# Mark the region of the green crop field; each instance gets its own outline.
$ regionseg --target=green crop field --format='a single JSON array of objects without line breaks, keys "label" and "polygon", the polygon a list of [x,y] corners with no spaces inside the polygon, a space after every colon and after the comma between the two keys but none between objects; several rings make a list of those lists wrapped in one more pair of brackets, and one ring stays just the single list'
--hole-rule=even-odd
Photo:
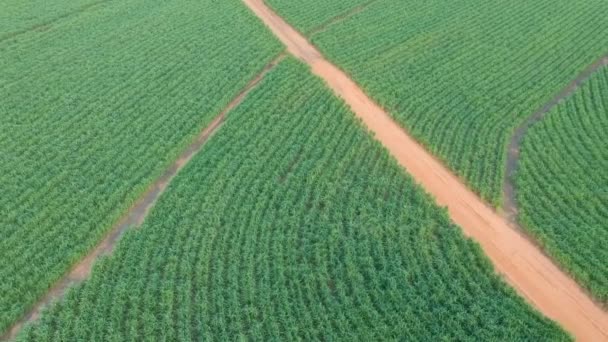
[{"label": "green crop field", "polygon": [[0,341],[267,341],[317,340],[340,341],[544,341],[603,340],[608,322],[608,75],[608,3],[604,0],[548,1],[452,0],[0,0]]},{"label": "green crop field", "polygon": [[268,0],[265,2],[272,6],[276,6],[284,11],[280,12],[289,23],[295,26],[304,33],[309,33],[337,20],[340,20],[342,16],[347,15],[379,0],[339,0],[325,1],[315,0],[311,1],[291,2],[284,0]]},{"label": "green crop field", "polygon": [[572,97],[547,114],[543,121],[532,126],[524,138],[519,169],[516,179],[518,199],[522,224],[539,240],[548,251],[601,301],[608,302],[608,125],[608,69],[606,66],[583,85]]},{"label": "green crop field", "polygon": [[251,13],[237,1],[159,1],[130,0],[105,2],[88,11],[56,21],[44,31],[33,30],[0,42],[0,333],[25,312],[76,261],[89,251],[118,218],[193,138],[282,48]]},{"label": "green crop field", "polygon": [[[378,103],[382,105],[414,136],[444,161],[486,199],[500,207],[507,143],[514,128],[556,94],[588,65],[608,51],[608,3],[604,0],[572,1],[567,0],[545,1],[458,0],[454,1],[420,0],[387,0],[373,2],[360,13],[332,25],[312,37],[312,41],[330,59],[351,75]],[[320,22],[318,13],[326,13],[321,18],[344,13],[345,9],[358,7],[363,2],[356,0],[326,1],[267,0],[271,6],[304,33]]]},{"label": "green crop field", "polygon": [[72,0],[68,1],[64,0],[59,1],[39,0],[3,0],[0,4],[0,42],[18,34],[22,34],[30,30],[42,32],[50,28],[51,24],[62,19],[79,14],[83,11],[90,10],[99,5],[112,0]]},{"label": "green crop field", "polygon": [[558,327],[532,310],[499,279],[478,246],[464,238],[458,227],[452,224],[443,210],[411,180],[381,146],[362,128],[351,113],[302,65],[287,59],[271,72],[240,106],[228,115],[227,122],[179,174],[140,229],[127,232],[114,254],[96,266],[92,278],[79,286],[44,314],[39,324],[28,327],[18,339],[23,341],[226,340],[529,340],[564,340],[569,338]]}]

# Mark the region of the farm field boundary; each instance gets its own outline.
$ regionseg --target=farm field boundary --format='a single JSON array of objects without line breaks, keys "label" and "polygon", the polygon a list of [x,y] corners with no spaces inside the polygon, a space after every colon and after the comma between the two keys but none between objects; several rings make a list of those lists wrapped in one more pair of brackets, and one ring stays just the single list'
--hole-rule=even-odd
[{"label": "farm field boundary", "polygon": [[521,124],[516,128],[511,137],[508,147],[507,158],[505,168],[505,177],[503,189],[503,201],[505,214],[512,224],[517,224],[518,206],[516,197],[515,174],[518,168],[521,145],[524,137],[531,126],[543,119],[545,115],[553,109],[563,100],[573,95],[576,90],[597,71],[604,66],[608,66],[608,53],[590,65],[584,70],[558,94],[552,99],[531,115]]},{"label": "farm field boundary", "polygon": [[439,161],[412,138],[381,108],[375,103],[340,69],[327,61],[311,43],[260,0],[242,0],[286,46],[289,52],[310,66],[313,73],[322,78],[333,91],[345,101],[375,136],[397,160],[442,206],[446,206],[453,221],[462,227],[466,235],[476,240],[491,260],[496,268],[514,288],[534,306],[547,316],[557,321],[580,340],[608,340],[608,314],[583,291],[567,274],[562,271],[530,241],[469,189]]},{"label": "farm field boundary", "polygon": [[0,337],[0,341],[7,341],[15,338],[26,323],[36,321],[42,312],[48,305],[62,297],[69,288],[83,281],[89,277],[97,259],[111,253],[123,234],[128,230],[141,225],[148,214],[167,187],[184,166],[200,151],[205,144],[222,125],[227,114],[241,103],[251,91],[257,86],[267,73],[273,69],[285,56],[281,53],[247,84],[245,88],[218,114],[208,126],[204,128],[196,138],[180,155],[175,161],[148,189],[113,227],[99,244],[88,254],[72,267],[70,271],[53,286],[48,291],[32,308],[26,315],[19,320]]}]

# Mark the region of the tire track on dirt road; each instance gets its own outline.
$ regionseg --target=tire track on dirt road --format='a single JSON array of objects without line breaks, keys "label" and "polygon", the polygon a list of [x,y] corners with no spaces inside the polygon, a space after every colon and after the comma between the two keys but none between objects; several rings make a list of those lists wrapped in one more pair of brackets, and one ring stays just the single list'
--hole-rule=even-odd
[{"label": "tire track on dirt road", "polygon": [[313,45],[260,0],[242,0],[286,46],[289,52],[310,66],[312,72],[323,79],[331,89],[349,105],[353,111],[399,163],[434,197],[439,205],[446,206],[453,221],[461,227],[466,235],[478,242],[497,270],[526,300],[548,317],[558,322],[578,339],[586,341],[608,341],[608,314],[583,291],[568,275],[563,272],[530,241],[509,224],[508,220],[497,213],[466,186],[440,162],[404,131],[381,107],[376,104],[341,70],[327,61]]},{"label": "tire track on dirt road", "polygon": [[503,199],[505,215],[514,224],[518,224],[517,218],[518,214],[517,193],[515,182],[515,175],[518,169],[521,145],[524,137],[531,126],[543,119],[545,115],[559,105],[561,101],[573,95],[580,86],[601,68],[608,65],[608,53],[598,59],[584,70],[552,99],[531,115],[515,129],[510,139],[507,152],[507,159],[505,167],[505,178],[503,188]]},{"label": "tire track on dirt road", "polygon": [[103,239],[93,250],[73,266],[70,271],[51,287],[48,291],[27,313],[0,337],[0,341],[10,340],[15,338],[24,326],[26,324],[37,320],[44,308],[63,297],[69,288],[87,279],[90,275],[96,261],[103,256],[110,255],[123,234],[128,230],[140,226],[152,208],[174,178],[202,148],[205,144],[222,125],[227,114],[241,103],[252,90],[261,82],[265,75],[269,72],[285,57],[282,52],[247,84],[235,98],[221,111],[209,125],[203,129],[195,139],[148,189],[139,198],[135,203],[110,230]]}]

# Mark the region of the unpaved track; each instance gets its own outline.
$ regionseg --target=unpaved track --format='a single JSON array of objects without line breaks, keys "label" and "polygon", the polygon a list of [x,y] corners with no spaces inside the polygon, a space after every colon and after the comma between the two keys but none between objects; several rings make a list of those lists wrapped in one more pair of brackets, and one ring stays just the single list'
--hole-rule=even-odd
[{"label": "unpaved track", "polygon": [[260,0],[242,0],[257,15],[286,46],[289,52],[299,59],[310,65],[313,73],[325,80],[329,87],[349,105],[354,112],[398,161],[442,206],[446,206],[453,221],[462,227],[465,234],[478,242],[495,267],[514,288],[534,306],[547,316],[559,323],[581,341],[608,341],[608,314],[597,304],[569,277],[527,239],[469,189],[452,173],[412,138],[381,108],[372,101],[346,74],[330,63],[300,34],[277,15]]},{"label": "unpaved track", "polygon": [[262,80],[264,76],[285,57],[281,54],[264,68],[262,72],[255,76],[246,86],[197,137],[181,154],[178,158],[150,187],[112,228],[95,248],[81,260],[73,266],[69,273],[59,280],[32,308],[27,314],[13,325],[4,335],[0,336],[0,341],[14,339],[26,323],[32,322],[38,319],[43,309],[53,302],[61,298],[69,288],[87,279],[90,275],[95,262],[99,257],[110,254],[121,237],[128,229],[140,226],[151,209],[169,184],[179,172],[193,157],[222,125],[227,114],[242,102],[250,91]]},{"label": "unpaved track", "polygon": [[505,177],[503,189],[503,194],[504,210],[507,217],[512,223],[517,223],[518,208],[516,195],[515,176],[519,164],[520,150],[523,139],[530,127],[539,121],[543,119],[545,115],[556,107],[562,100],[573,95],[578,88],[597,71],[601,68],[608,65],[608,53],[590,65],[584,70],[558,94],[538,110],[531,115],[521,124],[516,128],[512,135],[509,143],[505,168]]}]

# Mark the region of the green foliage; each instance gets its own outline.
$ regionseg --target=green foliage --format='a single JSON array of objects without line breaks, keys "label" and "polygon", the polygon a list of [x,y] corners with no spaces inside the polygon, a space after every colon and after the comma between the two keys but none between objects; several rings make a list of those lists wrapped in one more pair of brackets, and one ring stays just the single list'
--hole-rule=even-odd
[{"label": "green foliage", "polygon": [[[566,0],[543,1],[463,0],[446,1],[440,0],[387,0],[375,2],[360,13],[330,27],[313,38],[313,42],[331,59],[351,75],[376,101],[382,105],[420,141],[441,158],[487,200],[500,205],[508,139],[516,126],[556,94],[588,65],[608,51],[608,6],[605,0],[574,1]],[[271,4],[301,29],[306,30],[318,12],[331,11],[334,1],[316,0],[307,1],[269,0]],[[361,1],[337,1],[343,8],[347,2],[357,7]],[[307,12],[303,10],[316,6],[318,10]],[[308,17],[294,19],[295,15]]]},{"label": "green foliage", "polygon": [[129,0],[108,2],[95,10],[64,18],[45,31],[34,31],[0,42],[0,221],[0,332],[24,313],[71,265],[96,244],[117,219],[178,154],[282,48],[251,13],[238,1],[163,1]]},{"label": "green foliage", "polygon": [[173,181],[139,231],[130,231],[121,241],[114,255],[97,265],[91,279],[69,293],[66,299],[46,311],[39,324],[28,327],[18,339],[23,341],[72,340],[296,340],[468,340],[472,341],[541,340],[564,340],[569,338],[557,326],[533,310],[499,279],[477,245],[464,238],[460,230],[406,174],[377,142],[361,127],[352,114],[303,65],[288,59],[271,72],[240,106],[230,113],[226,123]]},{"label": "green foliage", "polygon": [[364,6],[378,0],[343,0],[321,1],[318,0],[293,2],[288,0],[265,0],[268,5],[281,9],[281,14],[290,24],[295,26],[304,33],[308,33],[313,30],[321,26],[346,13],[350,12],[354,9],[360,6]]},{"label": "green foliage", "polygon": [[94,10],[94,7],[102,5],[110,0],[55,0],[51,1],[47,0],[3,0],[0,4],[0,41],[4,40],[11,36],[29,31],[44,31],[50,29],[49,25],[67,17],[79,15],[82,11]]},{"label": "green foliage", "polygon": [[584,84],[574,95],[551,112],[539,123],[531,127],[524,139],[521,151],[521,159],[516,179],[520,218],[523,226],[531,232],[543,245],[550,255],[560,262],[582,284],[604,303],[608,303],[608,126],[608,68],[605,67]]}]

